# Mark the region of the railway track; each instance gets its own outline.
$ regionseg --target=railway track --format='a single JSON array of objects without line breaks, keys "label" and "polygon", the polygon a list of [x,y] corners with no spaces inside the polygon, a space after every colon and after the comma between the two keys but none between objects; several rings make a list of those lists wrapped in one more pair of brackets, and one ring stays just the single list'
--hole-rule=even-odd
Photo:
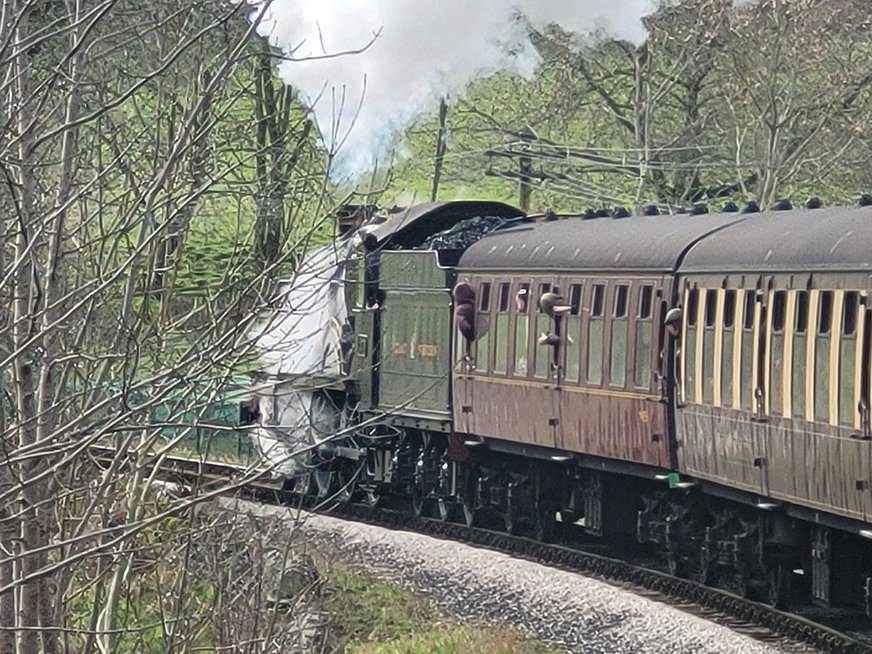
[{"label": "railway track", "polygon": [[559,537],[556,543],[542,543],[524,536],[514,536],[484,528],[469,529],[464,525],[431,518],[413,518],[392,508],[372,508],[356,504],[341,504],[330,509],[331,515],[386,527],[404,529],[488,548],[553,567],[592,576],[653,600],[660,601],[757,639],[771,642],[786,638],[809,644],[821,652],[844,654],[858,654],[872,651],[872,639],[865,640],[796,614],[779,611],[767,605],[754,602],[724,590],[705,586],[693,581],[673,577],[662,571],[644,566],[644,550],[634,551],[620,550],[601,544],[582,543],[570,536]]},{"label": "railway track", "polygon": [[[304,507],[336,517],[394,529],[402,529],[486,548],[553,567],[594,577],[647,598],[664,603],[762,641],[773,642],[785,639],[801,642],[828,654],[853,654],[872,653],[872,626],[864,616],[847,613],[808,611],[813,617],[817,612],[823,619],[815,619],[803,613],[786,612],[721,589],[674,577],[657,568],[650,550],[621,548],[607,543],[586,541],[573,535],[571,526],[560,529],[553,542],[544,543],[522,535],[510,535],[487,527],[475,528],[437,518],[411,516],[398,500],[386,497],[383,505],[370,506],[365,503],[314,502],[304,501]],[[225,483],[229,476],[238,476],[240,470],[230,465],[199,462],[184,458],[169,458],[164,462],[162,478],[190,485],[195,482],[202,490]],[[284,490],[278,482],[262,480],[228,491],[259,502],[274,504],[300,504],[300,494]],[[98,448],[95,458],[98,462],[107,458],[108,450]]]}]

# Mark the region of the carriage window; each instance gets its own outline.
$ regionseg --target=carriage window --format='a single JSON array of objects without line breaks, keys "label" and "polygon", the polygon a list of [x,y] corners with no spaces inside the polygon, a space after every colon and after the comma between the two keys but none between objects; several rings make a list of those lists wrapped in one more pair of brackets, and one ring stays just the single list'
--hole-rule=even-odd
[{"label": "carriage window", "polygon": [[628,308],[627,310],[629,286],[625,285],[620,285],[616,287],[614,307],[614,317],[621,318],[628,316]]},{"label": "carriage window", "polygon": [[704,318],[706,327],[714,327],[717,302],[717,292],[714,290],[710,290],[706,292],[706,301]]},{"label": "carriage window", "polygon": [[709,290],[705,292],[704,321],[704,326],[701,357],[702,363],[701,377],[704,403],[713,403],[714,373],[714,363],[715,359],[714,344],[714,328],[717,309],[717,300],[718,294],[716,290]]},{"label": "carriage window", "polygon": [[685,371],[683,388],[685,400],[689,402],[695,402],[699,400],[696,394],[696,385],[697,373],[696,369],[697,355],[697,341],[696,337],[697,331],[699,299],[699,289],[690,289],[687,294],[686,328],[684,332],[683,362]]},{"label": "carriage window", "polygon": [[721,381],[721,403],[725,406],[733,406],[733,374],[734,352],[734,330],[736,306],[736,290],[731,290],[725,291],[722,313],[723,327]]},{"label": "carriage window", "polygon": [[563,348],[565,379],[571,381],[578,381],[580,372],[580,348],[571,346],[571,342],[578,343],[581,339],[581,328],[582,320],[580,315],[583,296],[583,284],[572,284],[569,288],[569,302],[572,308],[570,313],[564,320],[568,346]]},{"label": "carriage window", "polygon": [[786,309],[786,291],[776,291],[773,299],[772,320],[772,326],[774,331],[779,332],[784,332]]},{"label": "carriage window", "polygon": [[745,298],[743,316],[743,329],[752,329],[754,320],[755,291],[745,291]]},{"label": "carriage window", "polygon": [[843,308],[842,335],[849,336],[856,334],[857,322],[857,308],[859,304],[859,296],[857,292],[846,292],[844,297]]},{"label": "carriage window", "polygon": [[619,387],[623,387],[626,382],[626,355],[628,320],[628,307],[629,285],[618,285],[615,290],[613,318],[611,322],[610,355],[610,385]]},{"label": "carriage window", "polygon": [[[474,351],[475,365],[476,370],[482,372],[486,372],[489,370],[490,360],[490,338],[488,333],[482,337],[476,340],[473,347]],[[464,342],[461,340],[456,341],[459,343]],[[461,338],[458,333],[457,339]]]},{"label": "carriage window", "polygon": [[827,334],[830,332],[832,320],[832,292],[830,291],[820,292],[819,299],[818,322],[818,334]]},{"label": "carriage window", "polygon": [[857,329],[857,319],[859,304],[859,293],[851,291],[844,293],[839,354],[839,387],[838,391],[839,403],[839,423],[848,427],[853,427],[855,422],[856,407],[855,396],[855,374],[857,347],[856,333]]},{"label": "carriage window", "polygon": [[796,294],[793,323],[794,327],[793,340],[793,349],[791,378],[792,392],[792,413],[795,418],[805,418],[806,374],[806,360],[808,339],[807,334],[809,318],[809,300],[807,291],[797,291]]},{"label": "carriage window", "polygon": [[649,285],[640,287],[637,318],[642,319],[647,319],[651,317],[652,313],[652,307],[653,287]]},{"label": "carriage window", "polygon": [[741,344],[741,377],[739,381],[741,388],[741,407],[754,411],[754,401],[752,389],[753,369],[753,328],[755,316],[756,294],[754,290],[744,290]]},{"label": "carriage window", "polygon": [[832,326],[832,319],[833,295],[832,291],[823,291],[818,294],[817,329],[817,334],[815,338],[815,364],[814,368],[815,384],[814,414],[817,421],[827,421],[829,417],[830,372],[829,361],[830,334]]},{"label": "carriage window", "polygon": [[527,313],[531,301],[530,294],[530,284],[525,282],[519,284],[518,291],[516,294],[516,309],[517,313]]},{"label": "carriage window", "polygon": [[570,315],[579,315],[581,305],[582,291],[582,284],[572,284],[569,288],[569,301],[571,308]]},{"label": "carriage window", "polygon": [[808,291],[797,291],[795,321],[794,323],[796,332],[806,333],[807,329],[809,315],[808,304]]},{"label": "carriage window", "polygon": [[724,327],[729,329],[734,326],[735,319],[736,297],[736,290],[727,290],[725,294],[723,309],[723,317]]},{"label": "carriage window", "polygon": [[698,304],[698,296],[699,292],[695,289],[689,291],[687,303],[687,323],[691,328],[697,324]]},{"label": "carriage window", "polygon": [[490,310],[490,296],[491,284],[488,282],[484,282],[480,285],[479,298],[479,311],[486,312]]},{"label": "carriage window", "polygon": [[[548,283],[543,283],[539,285],[539,289],[537,297],[535,298],[538,306],[538,301],[540,297],[544,294],[552,291],[552,285]],[[543,313],[541,306],[538,309],[539,313]]]},{"label": "carriage window", "polygon": [[[533,356],[533,376],[544,379],[548,377],[548,371],[551,370],[551,365],[554,354],[554,348],[549,346],[547,347],[540,345],[534,339]],[[536,315],[535,321],[536,327],[533,331],[533,338],[537,340],[541,334],[552,334],[554,322],[547,313],[540,313]]]},{"label": "carriage window", "polygon": [[509,333],[509,317],[508,312],[509,308],[510,288],[510,283],[504,282],[498,285],[497,314],[495,318],[493,327],[494,349],[494,355],[493,372],[504,375],[508,368],[509,350],[509,345],[508,341]]},{"label": "carriage window", "polygon": [[784,333],[786,314],[786,291],[776,291],[773,296],[772,309],[772,331],[770,342],[770,410],[773,415],[784,415]]},{"label": "carriage window", "polygon": [[598,385],[602,383],[603,355],[603,318],[605,285],[597,284],[591,288],[590,315],[588,320],[587,355],[587,382]]},{"label": "carriage window", "polygon": [[604,295],[604,285],[598,284],[593,286],[591,300],[591,310],[590,312],[592,317],[600,317],[603,315]]},{"label": "carriage window", "polygon": [[527,313],[531,301],[530,294],[531,285],[527,282],[521,282],[518,287],[515,297],[516,308],[514,339],[514,375],[519,376],[527,376],[529,331],[529,317]]},{"label": "carriage window", "polygon": [[499,287],[498,302],[498,306],[497,311],[500,313],[508,312],[509,308],[510,284],[508,283],[500,283]]},{"label": "carriage window", "polygon": [[[539,302],[543,294],[551,292],[559,293],[559,288],[549,283],[541,283],[538,287],[538,294],[536,298],[536,304],[538,308],[538,314],[535,319],[534,328],[534,339],[542,334],[550,334],[552,331],[552,317],[545,313]],[[551,347],[544,347],[538,346],[533,349],[532,354],[534,359],[533,366],[533,372],[534,376],[543,379],[548,377],[551,366],[554,349]]]},{"label": "carriage window", "polygon": [[652,308],[653,286],[648,285],[640,287],[635,326],[635,350],[634,373],[634,383],[637,388],[650,388],[652,381]]}]

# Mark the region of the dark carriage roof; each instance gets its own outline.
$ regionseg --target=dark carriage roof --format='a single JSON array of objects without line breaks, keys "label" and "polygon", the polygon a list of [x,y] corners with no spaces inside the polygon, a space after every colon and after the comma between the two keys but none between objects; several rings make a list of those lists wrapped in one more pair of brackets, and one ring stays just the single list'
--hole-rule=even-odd
[{"label": "dark carriage roof", "polygon": [[363,231],[371,233],[384,245],[394,242],[403,245],[414,246],[424,241],[427,237],[450,228],[459,221],[478,216],[492,216],[508,218],[520,217],[526,215],[522,210],[502,202],[470,200],[454,200],[456,201],[432,202],[414,205],[395,213],[389,214],[384,222],[364,226]]},{"label": "dark carriage roof", "polygon": [[681,267],[681,272],[776,272],[801,272],[817,270],[872,270],[872,207],[845,206],[841,207],[770,212],[748,215],[744,221],[726,228],[696,244],[688,253]]},{"label": "dark carriage roof", "polygon": [[487,237],[470,247],[461,258],[460,267],[466,269],[526,269],[622,270],[673,271],[690,246],[705,236],[743,219],[742,214],[724,214],[644,216],[640,217],[585,219],[575,216],[549,222],[539,222],[505,230]]}]

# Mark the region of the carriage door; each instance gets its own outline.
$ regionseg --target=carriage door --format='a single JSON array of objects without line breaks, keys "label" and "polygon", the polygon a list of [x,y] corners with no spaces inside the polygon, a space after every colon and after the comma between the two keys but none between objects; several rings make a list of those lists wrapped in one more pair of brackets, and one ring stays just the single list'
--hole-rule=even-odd
[{"label": "carriage door", "polygon": [[862,503],[865,521],[872,521],[872,447],[870,447],[870,438],[872,438],[872,425],[870,425],[870,402],[872,402],[872,311],[869,307],[869,296],[865,295],[861,307],[861,329],[859,371],[859,395],[858,408],[860,424],[859,435],[864,443],[865,452],[862,458],[862,462],[869,472],[865,479],[865,484],[861,481],[855,484],[856,489],[862,492]]},{"label": "carriage door", "polygon": [[771,334],[771,321],[768,291],[759,289],[754,295],[753,363],[750,431],[751,435],[753,466],[758,470],[759,488],[762,495],[768,495],[768,475],[767,446],[769,429],[771,372],[770,358]]}]

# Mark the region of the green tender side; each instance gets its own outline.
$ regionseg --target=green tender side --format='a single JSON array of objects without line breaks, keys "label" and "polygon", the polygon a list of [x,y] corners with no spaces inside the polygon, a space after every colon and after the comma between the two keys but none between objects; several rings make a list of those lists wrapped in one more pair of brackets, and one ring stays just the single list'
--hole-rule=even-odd
[{"label": "green tender side", "polygon": [[439,267],[436,251],[385,251],[380,257],[380,288],[385,294],[384,307],[380,314],[381,326],[378,408],[398,415],[427,420],[448,420],[450,416],[450,380],[452,323],[450,289],[454,275],[453,270]]},{"label": "green tender side", "polygon": [[174,453],[180,456],[195,454],[202,461],[243,466],[249,466],[255,463],[256,458],[249,434],[243,429],[238,429],[239,401],[245,397],[248,388],[228,384],[215,398],[210,400],[208,392],[204,391],[171,396],[156,406],[153,413],[156,421],[164,420],[169,424],[161,429],[163,438],[171,440],[185,434],[174,449]]},{"label": "green tender side", "polygon": [[[135,411],[138,406],[145,407],[142,426],[150,442],[149,447],[157,451],[171,445],[170,456],[239,467],[249,467],[257,464],[259,460],[247,429],[239,426],[239,401],[250,398],[250,388],[244,379],[227,383],[216,393],[207,383],[182,385],[168,392],[149,388],[140,388],[127,394],[126,401]],[[117,447],[130,435],[133,428],[128,425],[127,429],[105,439],[102,443]],[[109,382],[102,391],[109,397],[120,396],[120,385]],[[160,393],[160,399],[153,397],[152,393]]]}]

